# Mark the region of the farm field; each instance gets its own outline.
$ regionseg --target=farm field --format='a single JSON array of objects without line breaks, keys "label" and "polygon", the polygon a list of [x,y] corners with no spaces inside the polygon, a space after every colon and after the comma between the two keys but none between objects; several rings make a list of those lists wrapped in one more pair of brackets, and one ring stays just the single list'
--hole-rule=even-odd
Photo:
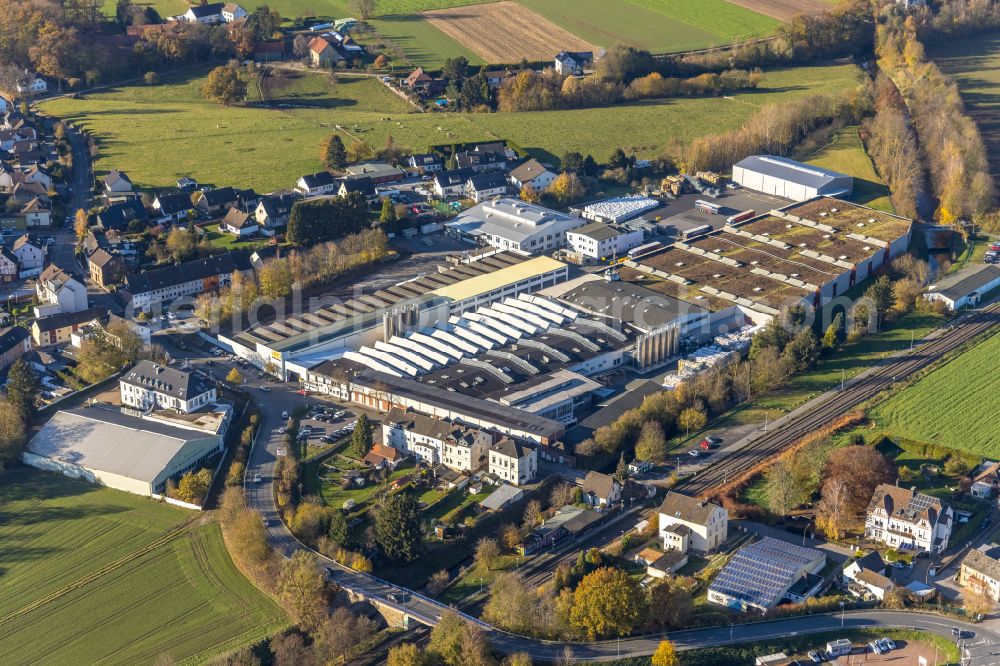
[{"label": "farm field", "polygon": [[730,3],[781,21],[786,21],[796,15],[806,13],[816,13],[828,10],[837,4],[837,0],[728,0]]},{"label": "farm field", "polygon": [[854,176],[854,190],[853,201],[880,210],[892,213],[894,209],[888,195],[888,190],[879,178],[870,159],[865,151],[859,136],[857,126],[849,126],[838,131],[829,144],[806,160],[808,163]]},{"label": "farm field", "polygon": [[986,145],[994,180],[1000,179],[1000,34],[994,33],[952,41],[940,48],[933,49],[929,54],[945,73],[955,79],[970,116],[977,122]]},{"label": "farm field", "polygon": [[0,646],[6,663],[151,663],[158,655],[169,654],[175,661],[202,661],[218,653],[257,642],[286,626],[287,620],[277,605],[257,591],[234,566],[224,546],[218,525],[204,520],[204,516],[58,475],[16,467],[0,487],[0,540],[5,544],[0,556],[4,593],[0,598]]},{"label": "farm field", "polygon": [[[86,95],[81,99],[56,99],[41,104],[44,112],[76,122],[100,140],[95,169],[100,173],[123,168],[140,187],[166,187],[179,177],[189,174],[205,184],[250,186],[264,192],[292,186],[301,175],[320,170],[319,143],[340,125],[346,143],[360,137],[376,149],[382,147],[390,133],[398,144],[420,151],[436,144],[508,138],[541,158],[553,162],[572,149],[605,160],[617,146],[636,151],[640,157],[654,156],[672,136],[684,141],[738,127],[761,105],[808,95],[833,93],[856,86],[861,79],[854,65],[834,64],[767,71],[759,90],[725,99],[712,97],[654,100],[603,108],[505,114],[396,113],[382,109],[399,109],[401,101],[374,81],[340,84],[330,94],[341,100],[329,108],[268,109],[251,106],[223,107],[200,99],[202,76],[176,76],[157,86],[131,85]],[[311,96],[313,107],[323,97]]]},{"label": "farm field", "polygon": [[994,419],[996,397],[1000,388],[1000,335],[993,335],[887,400],[869,412],[872,419],[891,436],[921,442],[926,442],[987,457],[1000,456],[1000,442],[996,441]]},{"label": "farm field", "polygon": [[551,58],[554,50],[595,51],[594,45],[564,30],[536,13],[513,1],[498,2],[425,12],[421,15],[435,27],[479,56],[488,63],[513,63],[525,59],[532,61],[542,61]]}]

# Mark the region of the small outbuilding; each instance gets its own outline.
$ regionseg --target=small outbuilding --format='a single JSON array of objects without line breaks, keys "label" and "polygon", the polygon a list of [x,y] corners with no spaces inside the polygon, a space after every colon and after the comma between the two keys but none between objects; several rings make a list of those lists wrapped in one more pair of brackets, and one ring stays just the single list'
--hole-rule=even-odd
[{"label": "small outbuilding", "polygon": [[924,296],[926,300],[943,302],[949,310],[957,310],[967,307],[975,307],[982,297],[1000,286],[1000,266],[989,264],[961,269],[945,276],[931,284]]}]

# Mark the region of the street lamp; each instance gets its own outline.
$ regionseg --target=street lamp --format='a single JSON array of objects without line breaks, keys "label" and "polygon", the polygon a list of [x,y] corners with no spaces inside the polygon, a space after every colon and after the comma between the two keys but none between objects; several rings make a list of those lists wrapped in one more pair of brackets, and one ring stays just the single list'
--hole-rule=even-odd
[{"label": "street lamp", "polygon": [[840,600],[839,604],[841,609],[842,629],[844,626],[844,612],[845,602]]}]

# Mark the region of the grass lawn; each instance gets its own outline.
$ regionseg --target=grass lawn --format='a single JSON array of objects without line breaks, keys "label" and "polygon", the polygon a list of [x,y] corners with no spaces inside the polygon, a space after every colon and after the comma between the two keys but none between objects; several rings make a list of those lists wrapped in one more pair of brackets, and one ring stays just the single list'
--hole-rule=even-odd
[{"label": "grass lawn", "polygon": [[277,605],[257,591],[235,568],[224,545],[218,525],[197,514],[61,476],[22,468],[9,470],[0,489],[0,540],[4,545],[0,557],[4,593],[0,597],[0,647],[6,663],[149,663],[165,652],[178,661],[201,662],[214,654],[258,642],[289,623]]},{"label": "grass lawn", "polygon": [[208,241],[212,246],[226,250],[249,249],[254,249],[270,245],[270,239],[242,239],[231,233],[226,232],[221,229],[221,225],[213,225],[206,227],[203,239]]},{"label": "grass lawn", "polygon": [[1000,455],[1000,444],[996,437],[996,397],[1000,391],[1000,335],[994,335],[897,393],[871,411],[870,416],[877,424],[892,435],[919,442],[930,442],[941,446],[992,458]]},{"label": "grass lawn", "polygon": [[807,159],[808,163],[850,175],[854,177],[854,188],[853,201],[876,209],[891,213],[895,212],[889,197],[889,192],[878,176],[870,159],[866,153],[859,136],[857,126],[848,126],[837,132],[831,143]]},{"label": "grass lawn", "polygon": [[463,56],[473,65],[479,65],[484,62],[480,57],[444,33],[419,14],[401,14],[385,15],[369,21],[376,34],[372,36],[359,36],[359,42],[366,43],[383,38],[392,42],[403,50],[406,62],[415,67],[419,66],[429,69],[440,69],[446,59]]},{"label": "grass lawn", "polygon": [[984,256],[991,242],[995,242],[995,237],[989,235],[988,237],[976,239],[966,243],[962,252],[951,265],[949,269],[949,273],[954,272],[967,267],[980,265],[983,261]]},{"label": "grass lawn", "polygon": [[[466,509],[477,504],[487,498],[496,488],[487,484],[483,484],[481,493],[471,494],[465,489],[455,490],[443,496],[435,503],[431,504],[425,510],[426,517],[437,521],[441,521],[446,518],[445,522],[457,523]],[[438,491],[428,491],[425,495],[431,492],[435,493]]]},{"label": "grass lawn", "polygon": [[442,602],[452,604],[460,601],[469,595],[482,589],[488,589],[496,575],[502,572],[514,570],[520,560],[525,560],[514,555],[500,555],[494,563],[491,570],[477,564],[468,569],[450,586],[438,597]]},{"label": "grass lawn", "polygon": [[[943,316],[921,312],[913,312],[904,316],[891,328],[874,335],[869,335],[853,344],[846,344],[833,353],[823,357],[815,368],[809,372],[793,375],[780,390],[758,397],[748,404],[733,410],[710,422],[708,428],[712,430],[754,423],[764,424],[765,416],[772,421],[820,394],[837,386],[843,376],[848,379],[868,368],[882,357],[909,347],[911,339],[919,340],[944,321]],[[690,438],[681,437],[676,439],[677,447],[681,448],[694,439],[698,439],[703,435],[696,433]]]},{"label": "grass lawn", "polygon": [[[364,504],[389,483],[414,472],[412,465],[405,462],[390,474],[386,483],[371,482],[362,487],[352,486],[345,489],[341,487],[340,482],[341,475],[315,463],[308,464],[305,471],[310,477],[314,477],[317,471],[322,475],[319,479],[320,486],[319,491],[324,502],[329,506],[337,508],[342,508],[345,502],[353,499],[356,504],[351,510],[354,514],[365,508]],[[343,469],[353,467],[341,456],[328,458],[324,461]]]},{"label": "grass lawn", "polygon": [[956,80],[970,116],[976,121],[983,136],[990,159],[992,175],[995,179],[1000,178],[1000,35],[995,32],[949,41],[928,53],[944,72]]},{"label": "grass lawn", "polygon": [[320,170],[319,144],[340,126],[346,143],[357,136],[379,149],[390,134],[398,144],[420,151],[435,144],[509,138],[543,159],[554,160],[572,149],[604,159],[620,146],[646,157],[655,155],[670,137],[685,141],[738,127],[761,105],[813,94],[835,93],[859,84],[858,68],[844,64],[780,69],[767,72],[760,89],[728,99],[710,97],[657,100],[604,108],[506,114],[386,113],[382,108],[398,109],[399,100],[391,92],[354,83],[337,84],[331,95],[356,95],[357,104],[339,103],[330,108],[266,109],[249,106],[224,107],[201,100],[199,91],[206,71],[170,77],[160,86],[133,85],[85,95],[83,99],[57,99],[41,105],[46,113],[74,121],[101,141],[95,167],[99,175],[115,168],[125,170],[136,185],[149,188],[172,185],[179,176],[189,175],[207,184],[253,187],[261,193],[292,186],[301,175]]}]

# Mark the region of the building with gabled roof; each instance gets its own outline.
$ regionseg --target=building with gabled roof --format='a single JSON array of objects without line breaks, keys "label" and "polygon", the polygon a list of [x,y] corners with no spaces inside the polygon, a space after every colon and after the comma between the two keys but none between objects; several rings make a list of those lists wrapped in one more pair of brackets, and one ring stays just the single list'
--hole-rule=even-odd
[{"label": "building with gabled roof", "polygon": [[521,189],[529,186],[537,192],[541,192],[554,182],[558,175],[544,167],[537,159],[532,158],[527,160],[509,172],[509,176],[512,183]]},{"label": "building with gabled roof", "polygon": [[116,169],[112,169],[103,179],[103,186],[105,191],[110,194],[116,194],[131,193],[133,190],[133,185],[127,174]]},{"label": "building with gabled roof", "polygon": [[125,277],[124,294],[127,300],[135,309],[148,312],[153,305],[167,303],[179,297],[195,295],[231,284],[233,275],[238,271],[248,275],[253,268],[249,253],[244,251],[233,251],[185,262],[129,274]]},{"label": "building with gabled roof", "polygon": [[880,484],[876,489],[867,510],[865,528],[865,536],[897,550],[913,550],[935,554],[943,552],[947,547],[954,521],[951,507],[935,497],[889,484]]},{"label": "building with gabled roof", "polygon": [[817,166],[773,155],[747,157],[733,166],[733,181],[749,189],[800,202],[819,196],[842,197],[849,196],[853,189],[853,177]]},{"label": "building with gabled roof", "polygon": [[53,305],[58,305],[60,312],[70,313],[79,312],[88,308],[86,286],[55,264],[50,264],[41,274],[36,283],[36,294],[40,301]]},{"label": "building with gabled roof", "polygon": [[488,448],[488,472],[515,486],[530,483],[536,475],[538,467],[536,447],[509,437],[502,437]]},{"label": "building with gabled roof", "polygon": [[4,371],[18,358],[27,353],[31,350],[31,345],[30,332],[22,326],[10,326],[0,329],[0,372]]},{"label": "building with gabled roof", "polygon": [[666,550],[677,547],[678,537],[684,531],[678,532],[678,528],[682,527],[689,531],[683,540],[690,544],[690,548],[703,553],[715,550],[726,540],[728,532],[728,511],[715,503],[695,498],[670,490],[660,507],[658,516],[660,537]]},{"label": "building with gabled roof", "polygon": [[969,550],[963,559],[960,566],[958,581],[962,586],[970,590],[987,595],[995,601],[1000,601],[1000,546],[996,543],[988,543]]},{"label": "building with gabled roof", "polygon": [[312,174],[308,174],[301,177],[298,181],[296,186],[296,190],[307,196],[315,196],[335,193],[340,184],[328,171],[322,171]]},{"label": "building with gabled roof", "polygon": [[944,303],[949,310],[955,311],[965,307],[977,305],[982,297],[1000,288],[1000,266],[988,264],[960,269],[944,276],[930,284],[923,296],[925,300]]},{"label": "building with gabled roof", "polygon": [[623,488],[622,484],[611,476],[592,470],[584,477],[582,488],[584,502],[596,507],[613,505],[620,500]]},{"label": "building with gabled roof", "polygon": [[122,404],[144,411],[170,409],[185,413],[191,413],[215,402],[217,398],[215,385],[198,374],[184,371],[155,363],[144,359],[122,374],[119,381]]}]

